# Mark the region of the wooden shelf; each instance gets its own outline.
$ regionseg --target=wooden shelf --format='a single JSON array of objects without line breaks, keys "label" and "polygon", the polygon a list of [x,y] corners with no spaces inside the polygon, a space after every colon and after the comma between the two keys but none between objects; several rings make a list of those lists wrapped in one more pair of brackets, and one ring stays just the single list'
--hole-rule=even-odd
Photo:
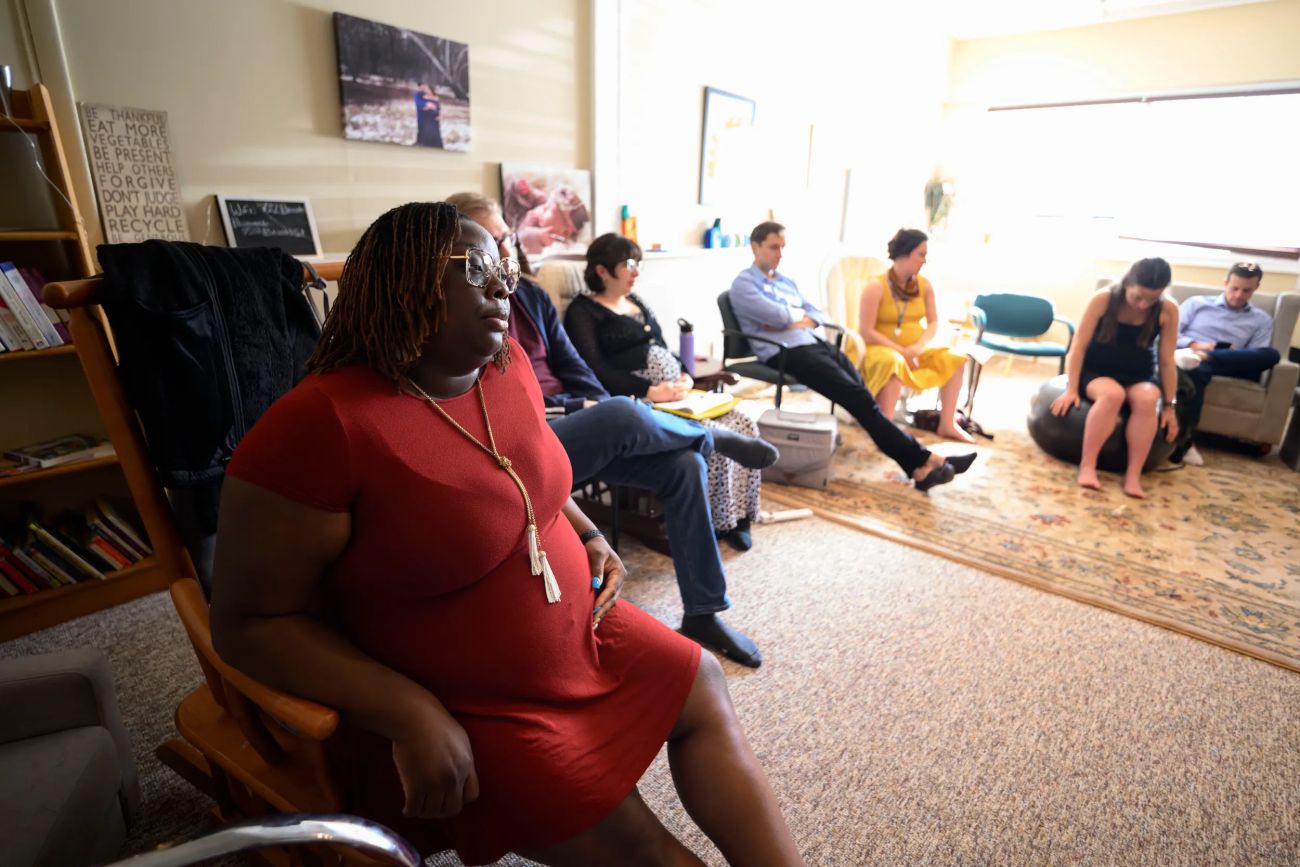
[{"label": "wooden shelf", "polygon": [[[116,363],[107,325],[94,308],[69,310],[68,326],[77,343],[48,349],[0,353],[0,364],[75,355],[78,367],[61,362],[29,368],[6,367],[4,376],[10,423],[2,427],[5,444],[46,438],[48,430],[98,430],[100,425],[89,422],[89,406],[55,403],[60,400],[93,401],[97,418],[118,453],[0,478],[0,494],[7,510],[20,500],[32,500],[41,511],[76,510],[100,497],[111,497],[122,487],[128,488],[155,551],[153,556],[103,578],[0,600],[0,642],[166,589],[170,582],[195,573],[171,523],[166,498],[159,487],[133,414],[116,377]],[[42,227],[40,223],[0,231],[3,258],[33,265],[54,283],[91,276],[97,269],[77,204],[48,91],[39,84],[28,90],[13,90],[13,118],[0,117],[0,130],[28,132],[39,148],[49,182],[63,194],[55,203],[58,223]],[[8,189],[13,173],[30,169],[28,165],[0,164],[0,188]],[[83,382],[90,392],[82,397],[77,382]],[[63,424],[66,416],[79,424]]]},{"label": "wooden shelf", "polygon": [[48,131],[50,127],[49,121],[0,115],[0,131],[19,132],[35,132]]},{"label": "wooden shelf", "polygon": [[60,346],[42,350],[19,350],[0,353],[0,363],[24,359],[31,360],[66,355],[75,355],[76,351],[75,346],[71,344],[65,344]]},{"label": "wooden shelf", "polygon": [[28,595],[0,599],[0,641],[5,641],[55,624],[158,591],[165,590],[174,576],[167,575],[158,559],[151,556],[129,567],[109,574],[102,580],[89,580]]},{"label": "wooden shelf", "polygon": [[73,230],[8,230],[0,232],[0,241],[26,242],[47,241],[75,241],[80,237],[77,231]]},{"label": "wooden shelf", "polygon": [[12,485],[45,480],[56,477],[81,473],[107,466],[117,465],[120,461],[116,455],[107,456],[63,464],[45,469],[34,470],[9,476],[0,477],[0,488]]}]

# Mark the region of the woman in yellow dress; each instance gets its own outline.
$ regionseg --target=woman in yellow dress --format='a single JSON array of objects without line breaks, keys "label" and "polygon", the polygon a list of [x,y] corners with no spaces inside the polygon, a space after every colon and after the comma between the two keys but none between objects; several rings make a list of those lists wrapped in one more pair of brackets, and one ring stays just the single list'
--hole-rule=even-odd
[{"label": "woman in yellow dress", "polygon": [[955,413],[966,357],[943,347],[929,347],[939,328],[934,289],[930,282],[919,273],[926,261],[928,235],[916,229],[900,229],[888,243],[888,255],[893,263],[887,272],[868,282],[860,298],[859,328],[866,346],[866,354],[862,365],[865,384],[874,395],[882,413],[890,419],[903,386],[915,390],[940,389],[940,421],[937,433],[942,437],[973,443],[973,438],[955,424]]}]

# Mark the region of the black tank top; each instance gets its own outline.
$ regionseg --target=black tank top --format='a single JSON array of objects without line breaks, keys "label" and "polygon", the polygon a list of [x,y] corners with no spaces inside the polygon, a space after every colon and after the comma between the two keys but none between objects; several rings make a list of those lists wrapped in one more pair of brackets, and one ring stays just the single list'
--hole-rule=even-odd
[{"label": "black tank top", "polygon": [[1135,383],[1151,379],[1155,373],[1156,359],[1154,349],[1154,329],[1152,341],[1145,346],[1139,343],[1140,336],[1143,326],[1118,323],[1115,340],[1111,345],[1098,343],[1095,334],[1086,351],[1083,367],[1086,372],[1099,376],[1111,377],[1122,383]]}]

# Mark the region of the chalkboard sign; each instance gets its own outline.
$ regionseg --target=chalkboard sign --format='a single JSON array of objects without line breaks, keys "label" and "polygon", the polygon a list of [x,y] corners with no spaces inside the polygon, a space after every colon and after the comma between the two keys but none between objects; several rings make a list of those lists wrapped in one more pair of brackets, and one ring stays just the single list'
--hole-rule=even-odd
[{"label": "chalkboard sign", "polygon": [[218,195],[217,198],[228,244],[233,248],[260,247],[278,247],[292,255],[320,256],[320,246],[315,223],[310,204],[307,199],[271,199]]}]

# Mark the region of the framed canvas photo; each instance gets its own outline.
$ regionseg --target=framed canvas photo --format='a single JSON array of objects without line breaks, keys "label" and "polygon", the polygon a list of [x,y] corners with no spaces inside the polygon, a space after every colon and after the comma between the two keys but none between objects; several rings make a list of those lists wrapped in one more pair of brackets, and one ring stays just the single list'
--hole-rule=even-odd
[{"label": "framed canvas photo", "polygon": [[468,152],[471,138],[468,45],[450,40],[337,12],[333,16],[336,41],[344,138],[384,142]]},{"label": "framed canvas photo", "polygon": [[753,133],[756,104],[752,99],[707,86],[704,95],[699,203],[705,205],[721,203],[731,197],[750,174],[750,163],[753,153]]},{"label": "framed canvas photo", "polygon": [[302,198],[239,196],[218,194],[216,198],[228,245],[232,248],[275,247],[297,256],[320,256],[321,252],[316,225],[309,200]]},{"label": "framed canvas photo", "polygon": [[503,215],[508,227],[518,236],[520,249],[531,258],[562,254],[583,254],[592,239],[591,210],[591,173],[585,170],[552,167],[515,162],[502,162],[501,169]]}]

